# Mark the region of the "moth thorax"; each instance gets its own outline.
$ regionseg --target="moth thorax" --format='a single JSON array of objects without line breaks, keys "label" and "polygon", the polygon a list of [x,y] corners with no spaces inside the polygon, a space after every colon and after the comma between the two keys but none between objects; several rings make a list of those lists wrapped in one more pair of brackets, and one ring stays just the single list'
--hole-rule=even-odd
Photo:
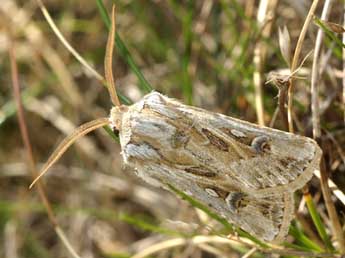
[{"label": "moth thorax", "polygon": [[120,131],[121,129],[122,119],[123,113],[127,112],[128,111],[128,107],[123,105],[119,106],[112,107],[112,108],[110,112],[110,118],[109,116],[110,125],[113,131]]}]

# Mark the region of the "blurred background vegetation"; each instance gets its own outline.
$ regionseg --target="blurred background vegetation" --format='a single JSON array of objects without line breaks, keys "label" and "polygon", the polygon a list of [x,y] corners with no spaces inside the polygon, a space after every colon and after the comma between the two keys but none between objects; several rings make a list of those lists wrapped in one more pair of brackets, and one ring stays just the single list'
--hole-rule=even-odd
[{"label": "blurred background vegetation", "polygon": [[[32,180],[27,155],[27,148],[23,147],[12,86],[9,49],[14,49],[18,68],[22,99],[25,109],[25,117],[34,157],[39,169],[60,141],[79,125],[96,118],[107,116],[111,107],[109,96],[101,80],[109,22],[108,14],[112,4],[116,4],[117,39],[114,60],[114,70],[118,91],[126,98],[128,103],[137,101],[152,88],[186,103],[249,121],[267,125],[283,130],[288,130],[280,116],[276,118],[278,88],[265,82],[270,71],[289,74],[289,61],[279,47],[278,28],[287,27],[291,40],[291,57],[313,1],[267,1],[213,0],[193,1],[153,0],[149,1],[119,0],[115,1],[85,0],[64,1],[46,0],[44,4],[60,32],[71,45],[99,74],[94,73],[81,64],[60,41],[43,15],[38,1],[1,0],[0,6],[0,257],[8,258],[25,257],[72,257],[73,253],[67,249],[59,238],[35,189],[29,191],[28,186]],[[334,227],[334,219],[326,207],[318,178],[314,177],[303,200],[301,193],[296,195],[296,218],[286,242],[280,250],[264,245],[255,245],[247,238],[226,237],[229,232],[226,223],[209,213],[195,209],[193,200],[185,201],[166,191],[149,186],[136,177],[131,170],[123,168],[119,145],[101,128],[77,142],[50,171],[44,179],[45,191],[58,223],[75,251],[82,257],[143,257],[148,254],[152,257],[265,257],[272,253],[286,257],[300,257],[302,252],[332,257],[341,251],[339,234]],[[326,173],[338,187],[336,194],[331,195],[340,229],[344,226],[345,153],[344,102],[342,98],[344,81],[342,58],[342,46],[334,40],[342,36],[328,30],[319,55],[317,99],[319,110],[316,115],[320,120],[321,135],[317,137],[324,152]],[[312,137],[315,126],[312,122],[311,95],[317,89],[311,89],[310,77],[313,55],[303,65],[298,75],[305,78],[294,83],[293,115],[296,133]],[[313,20],[308,27],[299,62],[314,48],[319,28]],[[333,7],[329,7],[329,21],[342,24],[344,10],[342,1],[333,1]],[[327,5],[321,0],[314,14],[319,18]],[[280,38],[283,46],[290,46],[286,36]]]}]

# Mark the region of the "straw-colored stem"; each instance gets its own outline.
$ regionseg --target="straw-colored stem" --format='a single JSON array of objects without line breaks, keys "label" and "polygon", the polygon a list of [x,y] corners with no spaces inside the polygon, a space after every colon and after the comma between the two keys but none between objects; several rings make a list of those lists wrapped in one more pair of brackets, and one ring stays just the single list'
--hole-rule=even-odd
[{"label": "straw-colored stem", "polygon": [[[17,111],[18,121],[20,129],[21,135],[24,145],[26,151],[29,168],[33,178],[38,174],[36,168],[36,163],[34,159],[33,153],[28,131],[26,124],[23,106],[21,99],[20,88],[19,84],[18,71],[15,52],[14,43],[12,40],[10,33],[9,32],[9,37],[12,42],[9,46],[9,51],[11,70],[12,83],[15,101],[17,107]],[[60,228],[49,201],[46,195],[43,185],[39,181],[37,187],[40,198],[42,201],[48,215],[48,217],[56,232],[58,236],[62,241],[64,245],[72,255],[75,258],[80,258],[80,257],[73,248],[69,241],[65,236],[64,232]]]},{"label": "straw-colored stem", "polygon": [[[295,71],[298,66],[298,63],[302,47],[308,27],[311,21],[319,1],[320,0],[314,0],[311,6],[308,14],[305,21],[298,39],[295,52],[293,57],[292,64],[290,69],[292,74]],[[290,77],[289,83],[288,94],[288,114],[289,132],[293,133],[294,132],[293,121],[292,112],[293,90],[293,77]]]},{"label": "straw-colored stem", "polygon": [[37,0],[37,2],[42,13],[45,18],[55,34],[61,42],[72,55],[97,79],[101,81],[104,81],[104,79],[94,68],[90,66],[86,60],[71,46],[60,31],[53,20],[48,11],[41,0]]},{"label": "straw-colored stem", "polygon": [[[15,101],[17,108],[17,113],[18,121],[22,139],[23,141],[27,156],[29,167],[33,177],[37,176],[36,168],[36,164],[33,155],[32,147],[29,136],[28,131],[26,124],[23,106],[21,101],[20,90],[18,75],[18,71],[16,62],[16,58],[14,46],[14,41],[10,45],[9,50],[11,70],[12,83]],[[49,218],[51,222],[54,226],[57,225],[56,219],[54,215],[51,207],[47,198],[44,190],[43,185],[39,184],[37,188],[41,199],[45,207]]]}]

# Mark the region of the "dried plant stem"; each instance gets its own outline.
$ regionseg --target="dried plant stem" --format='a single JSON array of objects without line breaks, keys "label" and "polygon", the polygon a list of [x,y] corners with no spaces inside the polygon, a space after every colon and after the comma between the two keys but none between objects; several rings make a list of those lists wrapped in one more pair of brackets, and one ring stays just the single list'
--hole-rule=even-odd
[{"label": "dried plant stem", "polygon": [[[313,61],[311,79],[311,104],[312,116],[313,132],[313,136],[316,140],[321,136],[319,106],[319,79],[318,81],[319,75],[320,70],[319,65],[320,52],[322,44],[324,34],[322,28],[319,28],[318,31],[315,44]],[[324,4],[323,9],[321,16],[321,20],[327,20],[331,6],[333,1],[331,0],[326,0]]]},{"label": "dried plant stem", "polygon": [[196,236],[189,239],[181,238],[177,238],[165,240],[159,243],[151,245],[147,248],[142,250],[136,254],[131,257],[134,258],[143,258],[163,251],[169,249],[189,244],[193,244],[197,246],[201,244],[207,243],[222,244],[229,245],[230,247],[234,245],[242,245],[244,244],[249,247],[258,249],[257,251],[269,254],[292,255],[300,257],[341,257],[331,253],[315,253],[307,252],[292,250],[284,248],[273,248],[263,249],[259,247],[252,244],[242,242],[217,236]]},{"label": "dried plant stem", "polygon": [[[345,244],[344,236],[335,208],[331,199],[331,192],[328,186],[328,184],[325,166],[323,157],[321,160],[321,167],[320,171],[321,177],[321,186],[326,206],[332,223],[332,227],[334,234],[337,239],[340,251],[344,254]],[[298,62],[302,46],[308,27],[313,16],[319,0],[314,0],[311,6],[307,17],[304,24],[297,43],[296,48],[291,67],[291,72],[294,72],[298,65]],[[288,113],[289,131],[293,133],[294,132],[292,116],[293,87],[293,77],[291,77],[289,86],[288,91]],[[313,119],[314,131],[314,135],[320,135],[319,127],[319,123],[318,118],[314,116],[318,116],[317,107],[315,111],[315,105],[317,105],[317,99],[315,99],[319,97],[314,95],[313,103],[314,107],[314,115]],[[314,63],[315,61],[315,57],[317,58],[319,54],[319,46],[315,45],[317,46],[314,56]],[[317,89],[313,88],[313,94],[317,94]],[[317,65],[313,69],[316,74],[317,72]],[[314,82],[317,83],[317,81]]]},{"label": "dried plant stem", "polygon": [[[258,124],[263,126],[265,125],[264,116],[263,98],[262,87],[263,82],[262,75],[262,68],[263,68],[267,51],[267,48],[265,44],[259,41],[256,44],[254,51],[254,59],[255,71],[253,75],[253,79],[255,90],[255,99],[256,109]],[[262,0],[260,2],[257,17],[257,21],[260,28],[262,28],[262,37],[267,37],[271,34],[272,23],[270,17],[274,12],[278,2],[277,0],[270,1]],[[268,24],[266,22],[269,20]]]},{"label": "dried plant stem", "polygon": [[76,258],[80,258],[80,257],[76,252],[71,244],[62,230],[59,226],[56,226],[55,229],[56,234],[58,235],[60,239],[63,243],[72,256],[72,257]]},{"label": "dried plant stem", "polygon": [[[20,90],[16,60],[14,44],[10,36],[11,43],[9,46],[9,51],[11,70],[12,83],[15,101],[17,107],[17,111],[18,121],[20,129],[21,135],[26,151],[29,167],[33,177],[36,177],[37,174],[36,165],[33,155],[32,147],[29,136],[26,124],[23,107],[21,100]],[[40,181],[37,186],[37,190],[45,208],[48,215],[49,219],[53,226],[57,234],[62,241],[65,246],[75,258],[80,258],[80,256],[76,253],[63,232],[58,225],[58,223],[48,199],[47,199],[44,188]]]},{"label": "dried plant stem", "polygon": [[[345,195],[332,180],[328,178],[327,183],[328,181],[328,187],[339,200],[344,206],[345,204]],[[317,178],[321,179],[321,176],[320,171],[316,170],[315,172],[314,170],[314,174]]]},{"label": "dried plant stem", "polygon": [[[308,27],[311,21],[319,1],[320,0],[314,0],[310,8],[310,9],[303,26],[297,42],[296,47],[293,58],[290,70],[292,74],[296,69],[298,67],[298,63],[302,47]],[[288,96],[288,114],[289,132],[293,133],[294,132],[293,121],[292,112],[293,90],[293,76],[291,76],[289,81]]]},{"label": "dried plant stem", "polygon": [[[23,8],[19,8],[15,1],[2,1],[3,4],[0,5],[1,18],[5,18],[5,26],[15,28],[16,33],[20,30],[28,41],[24,44],[33,48],[33,56],[37,54],[43,58],[47,64],[54,72],[59,82],[58,87],[62,88],[63,92],[65,92],[64,96],[69,103],[74,107],[78,107],[82,102],[82,98],[78,89],[70,73],[66,68],[66,66],[56,51],[43,36],[42,32],[36,24],[32,21],[30,21],[30,14]],[[39,65],[35,63],[31,68],[41,74],[44,69],[40,68]]]},{"label": "dried plant stem", "polygon": [[[318,79],[320,75],[319,63],[319,59],[322,42],[324,34],[322,28],[319,28],[316,40],[314,54],[311,79],[312,111],[313,137],[317,140],[321,137],[319,106],[319,81]],[[341,227],[337,213],[335,209],[333,201],[331,199],[331,192],[328,185],[328,177],[324,161],[322,157],[321,164],[320,173],[321,177],[320,178],[321,187],[325,203],[331,222],[333,233],[337,240],[340,251],[343,253],[345,252],[345,243],[344,234]],[[326,0],[324,4],[322,13],[321,20],[327,20],[330,9],[333,1],[331,0]]]},{"label": "dried plant stem", "polygon": [[246,254],[241,257],[242,258],[248,258],[252,256],[257,250],[257,249],[258,248],[254,247],[250,249]]},{"label": "dried plant stem", "polygon": [[98,80],[103,82],[104,84],[104,77],[97,72],[94,68],[90,66],[86,60],[71,46],[62,34],[58,28],[50,15],[48,11],[41,0],[37,0],[37,2],[42,13],[45,18],[52,29],[53,31],[61,42],[72,55]]},{"label": "dried plant stem", "polygon": [[336,209],[332,200],[331,195],[331,191],[328,184],[328,178],[324,159],[323,157],[321,158],[320,175],[321,175],[320,180],[321,188],[323,195],[324,200],[331,223],[332,227],[333,234],[337,241],[338,247],[341,253],[344,254],[345,252],[345,240],[344,233],[340,224]]},{"label": "dried plant stem", "polygon": [[[20,90],[16,60],[13,40],[9,47],[9,52],[11,68],[11,72],[13,91],[16,105],[17,109],[17,114],[21,135],[26,151],[28,164],[34,178],[37,174],[36,167],[34,158],[32,148],[29,137],[25,119],[24,112],[21,100]],[[53,213],[52,209],[46,196],[42,184],[40,183],[37,188],[40,196],[46,209],[49,218],[51,222],[54,226],[57,225],[56,219]]]},{"label": "dried plant stem", "polygon": [[[342,78],[343,94],[343,101],[342,106],[343,104],[344,120],[345,123],[345,75],[345,48],[342,48],[343,64],[343,74]],[[342,36],[342,43],[345,44],[345,33],[343,33]],[[345,26],[345,12],[344,10],[343,22],[343,26]],[[343,8],[345,11],[345,1],[344,4]]]}]

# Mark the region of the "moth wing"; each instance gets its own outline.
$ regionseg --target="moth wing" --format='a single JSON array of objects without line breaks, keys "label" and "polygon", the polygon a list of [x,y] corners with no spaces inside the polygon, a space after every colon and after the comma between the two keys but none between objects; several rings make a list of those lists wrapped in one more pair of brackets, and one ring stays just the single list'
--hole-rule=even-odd
[{"label": "moth wing", "polygon": [[[155,92],[146,96],[139,106],[144,113],[147,109],[147,114],[140,119],[138,115],[136,124],[140,127],[139,123],[147,125],[145,129],[151,128],[151,135],[159,140],[164,148],[160,148],[160,155],[180,168],[184,167],[186,171],[191,171],[203,181],[202,175],[216,175],[211,180],[216,181],[225,187],[240,187],[243,191],[262,196],[267,196],[281,192],[293,192],[302,187],[310,180],[315,169],[318,169],[321,155],[321,150],[315,141],[309,138],[257,125],[202,109],[184,105],[174,100]],[[161,125],[153,121],[161,120]],[[146,141],[150,143],[149,137]]]},{"label": "moth wing", "polygon": [[[293,202],[292,193],[303,186],[311,177],[314,170],[318,167],[321,154],[321,150],[314,141],[308,138],[256,125],[204,110],[184,105],[176,101],[155,92],[146,96],[139,102],[129,107],[127,112],[121,113],[120,140],[125,164],[135,168],[137,174],[150,184],[164,187],[169,184],[191,195],[201,202],[208,205],[217,212],[222,214],[232,222],[261,239],[279,241],[285,236],[293,214]],[[114,110],[110,119],[114,121],[119,118]]]},{"label": "moth wing", "polygon": [[[243,230],[262,240],[279,243],[285,239],[291,221],[293,217],[294,207],[293,195],[290,193],[278,194],[273,196],[259,197],[251,196],[241,192],[236,192],[218,188],[212,185],[208,186],[205,184],[201,185],[194,181],[183,178],[175,175],[185,172],[179,170],[171,170],[171,168],[163,164],[159,164],[148,162],[137,171],[138,175],[151,184],[171,190],[165,186],[169,184],[197,200],[207,206],[212,210]],[[157,175],[156,171],[160,171],[160,175]]]}]

